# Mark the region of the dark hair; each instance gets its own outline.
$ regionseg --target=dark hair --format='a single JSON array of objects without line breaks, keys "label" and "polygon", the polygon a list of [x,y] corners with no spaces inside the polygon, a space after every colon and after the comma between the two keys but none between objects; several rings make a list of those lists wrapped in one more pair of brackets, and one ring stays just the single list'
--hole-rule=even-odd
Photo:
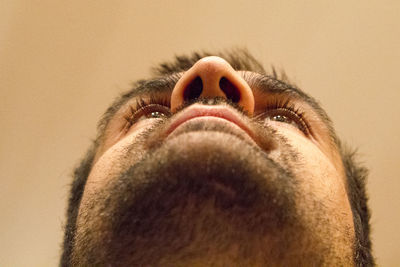
[{"label": "dark hair", "polygon": [[346,173],[347,183],[347,193],[352,210],[355,233],[355,239],[354,250],[355,254],[354,257],[356,266],[375,266],[375,261],[372,252],[370,236],[370,212],[368,206],[368,198],[366,188],[368,170],[361,163],[356,160],[356,151],[350,149],[344,145],[339,145],[339,150]]},{"label": "dark hair", "polygon": [[[368,172],[366,168],[356,160],[356,154],[354,150],[351,150],[341,143],[334,133],[333,128],[329,123],[328,127],[333,131],[333,138],[340,152],[347,178],[347,192],[352,210],[355,230],[354,259],[356,266],[374,266],[375,264],[371,246],[370,233],[370,212],[367,204],[368,200],[366,189],[366,183]],[[76,228],[76,221],[80,203],[88,176],[91,170],[95,154],[101,140],[103,132],[107,125],[110,118],[129,93],[118,98],[104,115],[98,126],[98,135],[83,159],[75,170],[73,175],[74,177],[70,189],[70,196],[68,201],[67,216],[61,260],[59,266],[68,266],[73,246],[74,237]],[[234,49],[229,51],[219,53],[195,52],[188,56],[176,56],[174,61],[163,63],[153,69],[154,76],[160,76],[167,75],[187,70],[196,62],[200,59],[207,56],[217,55],[228,61],[235,70],[244,70],[256,72],[262,74],[266,74],[265,68],[245,49]],[[284,81],[288,83],[288,79],[284,73],[278,74],[273,67],[270,76],[278,81]],[[329,122],[329,119],[323,111],[324,115]]]}]

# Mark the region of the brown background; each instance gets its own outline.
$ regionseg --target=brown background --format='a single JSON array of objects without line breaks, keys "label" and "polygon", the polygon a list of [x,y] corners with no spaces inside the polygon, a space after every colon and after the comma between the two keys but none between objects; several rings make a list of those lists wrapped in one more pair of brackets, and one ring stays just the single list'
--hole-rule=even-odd
[{"label": "brown background", "polygon": [[398,228],[400,213],[400,176],[398,154],[400,150],[400,76],[400,6],[399,1],[273,1],[147,1],[66,1],[41,1],[8,0],[0,2],[0,213],[0,266],[55,266],[58,262],[68,187],[71,170],[84,153],[95,133],[96,122],[112,99],[130,86],[130,82],[149,75],[149,67],[178,53],[184,53],[199,49],[219,49],[246,45],[268,68],[271,64],[284,69],[304,90],[319,99],[335,123],[339,135],[350,144],[359,148],[361,158],[371,169],[369,188],[371,198],[373,238],[375,254],[381,266],[400,266],[400,232]]}]

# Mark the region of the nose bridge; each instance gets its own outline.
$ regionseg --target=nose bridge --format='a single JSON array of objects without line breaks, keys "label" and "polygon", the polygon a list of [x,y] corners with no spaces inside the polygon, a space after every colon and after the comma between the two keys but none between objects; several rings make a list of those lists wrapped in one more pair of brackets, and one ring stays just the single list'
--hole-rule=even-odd
[{"label": "nose bridge", "polygon": [[171,97],[171,110],[174,111],[186,101],[198,98],[199,97],[204,98],[223,97],[229,99],[239,105],[250,114],[253,114],[254,110],[254,97],[251,89],[245,80],[234,70],[230,64],[220,57],[211,56],[203,58],[198,61],[187,71],[184,74],[178,82],[173,90]]}]

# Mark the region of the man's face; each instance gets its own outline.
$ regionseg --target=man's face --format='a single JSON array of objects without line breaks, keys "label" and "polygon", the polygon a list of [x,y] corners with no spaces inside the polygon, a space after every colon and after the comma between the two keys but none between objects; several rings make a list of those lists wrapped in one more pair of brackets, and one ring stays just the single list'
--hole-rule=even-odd
[{"label": "man's face", "polygon": [[71,263],[84,265],[179,266],[257,266],[274,265],[285,266],[297,264],[303,266],[324,265],[337,266],[352,265],[353,257],[354,230],[352,213],[346,191],[346,182],[342,162],[327,121],[316,103],[302,92],[268,76],[248,71],[236,71],[220,57],[204,57],[186,71],[179,72],[144,83],[127,98],[112,115],[104,130],[84,191],[78,213]]}]

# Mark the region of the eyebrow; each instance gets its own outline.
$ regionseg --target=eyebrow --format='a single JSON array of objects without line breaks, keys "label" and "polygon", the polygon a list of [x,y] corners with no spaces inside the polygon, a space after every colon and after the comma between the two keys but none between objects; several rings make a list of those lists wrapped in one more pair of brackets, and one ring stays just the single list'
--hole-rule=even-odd
[{"label": "eyebrow", "polygon": [[[297,87],[272,75],[244,71],[243,77],[250,86],[251,87],[257,87],[262,93],[266,94],[287,95],[300,100],[308,104],[317,114],[321,120],[326,126],[330,136],[334,144],[338,145],[338,139],[333,128],[332,123],[326,112],[324,111],[316,100]],[[109,121],[119,109],[131,99],[140,96],[150,96],[156,94],[171,94],[177,82],[183,74],[181,73],[174,73],[171,74],[147,80],[140,80],[133,84],[133,88],[121,96],[118,100],[114,102],[106,112],[99,124],[99,131],[102,131],[107,125]]]},{"label": "eyebrow", "polygon": [[[319,106],[317,102],[298,88],[273,76],[251,72],[248,72],[243,74],[246,81],[252,87],[257,87],[262,93],[282,94],[294,96],[301,99],[312,107]],[[127,100],[130,98],[136,97],[141,95],[164,94],[171,94],[177,82],[182,75],[178,73],[172,74],[148,80],[141,80],[136,83],[133,89],[130,90],[126,95]]]}]

